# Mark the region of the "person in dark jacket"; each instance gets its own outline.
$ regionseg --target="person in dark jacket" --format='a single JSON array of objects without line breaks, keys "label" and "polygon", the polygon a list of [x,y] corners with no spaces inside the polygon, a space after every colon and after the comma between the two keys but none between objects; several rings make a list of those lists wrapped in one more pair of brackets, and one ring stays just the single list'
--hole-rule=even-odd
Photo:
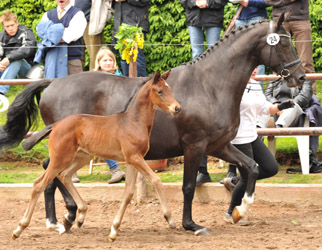
[{"label": "person in dark jacket", "polygon": [[[229,0],[180,0],[181,4],[182,4],[186,11],[186,22],[188,26],[192,51],[192,59],[194,60],[204,52],[204,46],[205,36],[204,32],[206,33],[207,41],[207,46],[209,47],[219,40],[222,27],[223,27],[224,11],[224,7]],[[207,156],[203,156],[202,160],[200,164],[199,173],[197,177],[196,184],[197,186],[207,182],[211,182],[210,176],[207,170]]]},{"label": "person in dark jacket", "polygon": [[222,27],[223,27],[224,12],[224,8],[228,1],[226,0],[180,0],[181,4],[182,4],[186,11],[186,22],[188,26],[192,51],[192,58],[193,60],[203,53],[204,49],[204,45],[205,37],[204,32],[206,32],[207,42],[208,47],[209,47],[219,40]]},{"label": "person in dark jacket", "polygon": [[[310,121],[310,127],[319,126],[322,122],[322,109],[319,105],[315,105],[317,98],[313,92],[312,85],[312,81],[305,81],[303,85],[295,88],[291,88],[287,87],[287,83],[284,81],[280,82],[271,82],[269,83],[265,92],[266,99],[273,104],[277,104],[289,99],[293,99],[294,103],[294,107],[279,112],[274,116],[275,124],[276,125],[272,127],[294,127],[303,126],[305,117]],[[310,172],[318,172],[316,170],[311,169],[312,164],[318,165],[322,166],[317,159],[315,155],[317,151],[319,142],[318,136],[310,136],[309,144],[310,154]],[[268,122],[269,117],[261,117],[259,124],[271,124],[271,122]],[[321,167],[318,171],[320,173],[322,169]]]},{"label": "person in dark jacket", "polygon": [[[36,39],[31,29],[18,23],[17,16],[13,13],[9,11],[4,11],[1,17],[0,16],[0,21],[4,29],[0,33],[0,75],[1,79],[10,79],[21,78],[25,77],[32,65],[33,58],[35,54],[36,50]],[[6,94],[11,86],[8,85],[0,85],[0,94]]]},{"label": "person in dark jacket", "polygon": [[[311,28],[309,12],[309,0],[264,0],[268,6],[273,6],[272,13],[273,19],[275,22],[284,11],[285,13],[285,20],[283,24],[287,31],[290,32],[293,37],[295,42],[295,46],[302,63],[305,73],[315,73],[312,54],[313,54],[311,36],[312,31]],[[312,85],[313,93],[316,94],[316,83],[314,80]]]},{"label": "person in dark jacket", "polygon": [[[135,26],[137,25],[142,28],[144,34],[148,33],[149,29],[149,5],[152,0],[117,0],[113,1],[114,15],[113,38],[119,29],[119,26],[123,23]],[[146,68],[145,57],[142,49],[138,49],[137,66],[137,76],[140,77],[146,76]],[[129,76],[129,66],[125,60],[121,60],[121,64],[123,75]]]}]

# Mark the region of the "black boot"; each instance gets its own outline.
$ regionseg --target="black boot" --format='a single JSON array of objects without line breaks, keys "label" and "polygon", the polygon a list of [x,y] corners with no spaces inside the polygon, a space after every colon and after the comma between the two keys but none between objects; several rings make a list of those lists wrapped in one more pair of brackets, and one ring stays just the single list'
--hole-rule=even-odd
[{"label": "black boot", "polygon": [[317,159],[315,154],[312,152],[310,152],[309,164],[310,168],[310,173],[321,173],[322,171],[322,162],[321,162]]},{"label": "black boot", "polygon": [[209,173],[199,173],[196,179],[196,186],[198,186],[202,184],[207,182],[211,182],[211,179]]}]

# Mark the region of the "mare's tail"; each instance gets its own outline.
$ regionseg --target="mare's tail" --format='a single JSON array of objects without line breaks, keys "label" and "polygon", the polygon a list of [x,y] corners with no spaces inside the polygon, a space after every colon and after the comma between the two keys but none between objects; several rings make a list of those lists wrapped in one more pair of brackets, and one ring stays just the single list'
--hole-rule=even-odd
[{"label": "mare's tail", "polygon": [[[5,125],[0,127],[0,151],[3,151],[9,148],[15,147],[22,141],[24,137],[31,128],[35,120],[37,121],[38,112],[39,108],[38,105],[40,98],[40,94],[44,88],[48,87],[53,80],[51,79],[44,79],[30,84],[26,87],[24,91],[17,95],[15,99],[9,108],[7,115],[7,121]],[[35,103],[35,99],[37,99],[37,104]]]},{"label": "mare's tail", "polygon": [[27,151],[28,150],[29,150],[35,145],[50,134],[52,132],[53,126],[55,124],[50,124],[40,131],[35,133],[30,137],[23,141],[22,146],[23,149]]}]

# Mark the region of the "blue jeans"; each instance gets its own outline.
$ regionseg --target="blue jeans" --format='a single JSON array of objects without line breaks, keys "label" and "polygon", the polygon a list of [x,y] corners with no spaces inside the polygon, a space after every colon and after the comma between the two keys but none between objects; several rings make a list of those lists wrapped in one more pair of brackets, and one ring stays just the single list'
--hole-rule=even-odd
[{"label": "blue jeans", "polygon": [[[21,78],[25,77],[28,71],[31,67],[31,65],[24,59],[16,61],[15,61],[9,64],[9,65],[4,72],[0,72],[0,78],[3,79],[12,79]],[[9,91],[10,85],[0,85],[0,92],[4,94],[5,94]]]},{"label": "blue jeans", "polygon": [[[257,17],[255,17],[248,19],[240,20],[236,20],[235,25],[235,29],[236,29],[241,26],[243,26],[247,24],[255,23],[256,22],[263,21],[266,19],[260,16]],[[257,75],[264,75],[265,73],[265,65],[258,65],[258,70]],[[261,83],[263,83],[262,80]]]},{"label": "blue jeans", "polygon": [[193,60],[203,53],[204,51],[204,43],[205,39],[204,34],[204,28],[206,31],[207,42],[208,48],[212,45],[219,40],[220,36],[221,28],[219,27],[202,27],[202,28],[194,26],[188,26],[192,51],[192,58]]},{"label": "blue jeans", "polygon": [[108,165],[110,169],[110,170],[115,168],[118,167],[118,163],[116,161],[112,160],[104,159],[105,161]]},{"label": "blue jeans", "polygon": [[[139,53],[138,51],[137,62],[137,77],[144,77],[147,75],[145,59],[145,56],[142,49],[138,49]],[[121,62],[122,72],[124,76],[129,76],[129,64],[127,64],[125,60],[121,60]]]}]

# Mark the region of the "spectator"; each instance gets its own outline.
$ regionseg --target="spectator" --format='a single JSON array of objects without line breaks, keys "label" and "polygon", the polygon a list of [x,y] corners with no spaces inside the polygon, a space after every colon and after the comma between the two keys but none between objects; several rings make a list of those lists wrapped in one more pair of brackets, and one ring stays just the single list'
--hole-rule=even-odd
[{"label": "spectator", "polygon": [[87,24],[83,37],[90,60],[89,69],[90,71],[94,70],[95,64],[95,60],[98,50],[99,52],[100,46],[97,45],[101,45],[104,44],[104,33],[103,31],[100,33],[96,35],[89,35],[89,29],[90,13],[92,5],[92,0],[75,0],[75,4],[74,6],[78,8],[84,12],[86,20],[87,20]]},{"label": "spectator", "polygon": [[[260,123],[262,127],[267,124],[271,124],[277,127],[286,127],[303,126],[305,116],[309,119],[311,127],[318,126],[322,126],[322,109],[320,106],[320,102],[314,94],[312,95],[312,81],[305,81],[303,85],[299,87],[293,88],[288,88],[286,82],[279,83],[269,83],[265,92],[266,99],[272,103],[280,103],[288,99],[293,98],[294,102],[294,107],[278,112],[274,117],[276,121],[275,122],[268,122],[269,117],[260,117]],[[322,169],[322,165],[316,157],[315,155],[317,151],[319,143],[319,136],[310,136],[309,148],[311,152],[310,155],[310,172],[313,173],[321,172]]]},{"label": "spectator", "polygon": [[[285,28],[293,37],[295,42],[295,46],[302,63],[305,73],[315,73],[312,54],[313,54],[312,49],[311,32],[312,34],[311,28],[309,12],[309,0],[264,0],[268,6],[273,6],[272,12],[273,20],[277,21],[280,15],[285,11],[285,20],[283,24]],[[314,95],[316,93],[316,83],[317,82],[313,81],[312,86]]]},{"label": "spectator", "polygon": [[[236,137],[233,139],[231,143],[242,152],[256,161],[259,173],[257,179],[264,179],[275,175],[278,171],[278,165],[274,157],[269,150],[258,136],[256,131],[257,117],[260,114],[273,114],[287,108],[292,107],[293,103],[292,101],[288,99],[278,104],[272,104],[266,100],[259,83],[255,81],[251,78],[245,89],[241,102],[240,111],[240,123]],[[240,176],[224,179],[224,185],[226,189],[232,193],[231,203],[227,212],[224,218],[225,221],[229,223],[233,223],[232,214],[234,207],[240,205],[246,189],[248,177],[248,172],[243,168],[239,168]],[[255,69],[251,76],[253,77],[257,74],[257,69]],[[240,221],[241,224],[246,222]]]},{"label": "spectator", "polygon": [[[17,16],[13,13],[9,11],[4,11],[0,17],[0,21],[4,29],[0,33],[0,75],[1,79],[12,79],[21,78],[25,77],[28,71],[31,67],[33,63],[33,59],[36,51],[36,39],[31,29],[18,23]],[[9,91],[10,85],[0,85],[0,94],[4,95]]]},{"label": "spectator", "polygon": [[[47,12],[43,16],[41,22],[50,21],[55,24],[62,23],[64,27],[64,29],[60,43],[60,44],[67,44],[68,50],[67,62],[68,74],[69,75],[80,73],[84,70],[82,68],[81,57],[83,53],[83,47],[82,38],[87,24],[85,16],[83,12],[77,8],[71,5],[70,0],[56,0],[58,7]],[[49,68],[45,66],[46,70],[54,70]]]},{"label": "spectator", "polygon": [[[206,33],[207,47],[209,47],[219,40],[222,27],[223,27],[224,11],[224,7],[229,0],[221,0],[217,1],[213,0],[180,0],[181,4],[183,5],[186,10],[186,22],[188,26],[192,51],[192,59],[194,60],[204,52],[204,43],[205,39],[204,30]],[[197,186],[207,182],[211,182],[210,176],[207,170],[207,156],[205,155],[202,159],[200,164],[199,171],[196,181]]]},{"label": "spectator", "polygon": [[[120,24],[124,23],[135,26],[137,25],[142,28],[143,33],[146,34],[149,30],[149,18],[148,20],[149,12],[149,4],[152,0],[115,0],[114,5],[114,18],[113,37],[118,31]],[[146,70],[145,56],[142,49],[138,49],[137,66],[137,77],[143,77],[147,75]],[[127,64],[125,60],[121,60],[122,71],[125,76],[129,76],[129,64]]]},{"label": "spectator", "polygon": [[[95,71],[101,71],[110,73],[118,75],[122,75],[122,74],[118,69],[116,61],[115,56],[112,51],[105,46],[104,46],[99,49],[95,61]],[[119,167],[117,162],[113,160],[109,160],[105,159],[105,160],[109,167],[112,174],[112,176],[108,183],[111,184],[119,182],[123,179],[125,178],[125,174]]]},{"label": "spectator", "polygon": [[211,0],[180,0],[186,11],[186,22],[188,26],[192,51],[192,58],[193,60],[204,52],[204,43],[205,39],[204,30],[206,33],[207,43],[208,47],[209,47],[219,40],[222,27],[223,27],[224,11],[224,7],[229,0],[217,0],[219,1]]}]

